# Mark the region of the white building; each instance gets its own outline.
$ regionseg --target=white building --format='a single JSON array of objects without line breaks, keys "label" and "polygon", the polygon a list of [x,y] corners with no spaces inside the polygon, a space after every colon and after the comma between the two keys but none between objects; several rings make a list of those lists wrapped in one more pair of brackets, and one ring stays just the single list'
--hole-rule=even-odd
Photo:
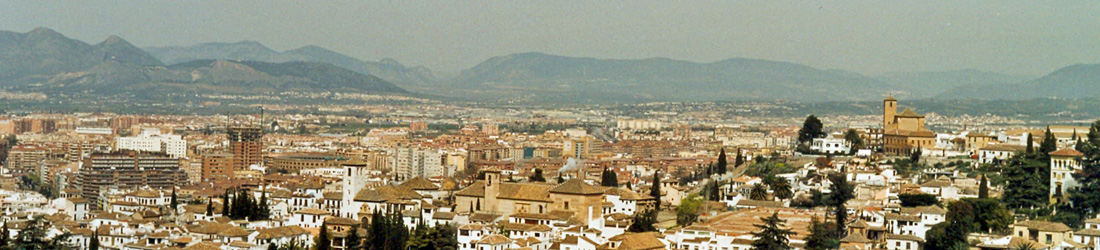
[{"label": "white building", "polygon": [[1071,189],[1078,186],[1072,174],[1082,168],[1078,160],[1083,154],[1071,148],[1065,148],[1050,153],[1050,188],[1049,195],[1051,199],[1063,197],[1066,192]]},{"label": "white building", "polygon": [[160,152],[165,153],[172,157],[179,158],[186,157],[187,143],[180,135],[166,134],[161,134],[158,129],[143,129],[140,135],[131,137],[119,137],[116,141],[116,148],[122,150],[128,150],[148,152]]},{"label": "white building", "polygon": [[850,147],[845,139],[839,138],[814,138],[811,146],[811,150],[827,154],[848,154],[850,151]]},{"label": "white building", "polygon": [[398,175],[405,179],[416,177],[429,177],[444,176],[449,174],[443,163],[443,158],[445,155],[442,151],[434,149],[429,149],[417,147],[399,147],[391,157],[391,169],[395,170]]}]

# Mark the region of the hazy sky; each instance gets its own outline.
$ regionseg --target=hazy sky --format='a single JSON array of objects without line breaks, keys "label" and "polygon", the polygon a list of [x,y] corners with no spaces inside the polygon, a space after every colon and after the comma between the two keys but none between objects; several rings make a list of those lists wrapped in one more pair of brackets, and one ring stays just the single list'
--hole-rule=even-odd
[{"label": "hazy sky", "polygon": [[115,33],[140,47],[254,40],[280,51],[313,44],[369,61],[390,57],[408,65],[424,65],[434,70],[455,71],[469,68],[490,57],[514,53],[536,51],[560,55],[605,58],[639,58],[660,57],[707,62],[739,57],[795,62],[826,69],[841,69],[870,74],[891,71],[926,71],[970,68],[1016,74],[1040,75],[1070,64],[1100,62],[1100,1],[1053,1],[1049,3],[1005,1],[560,1],[549,2],[517,1],[315,1],[191,1],[0,1],[0,30],[25,32],[41,25],[89,43],[96,43]]}]

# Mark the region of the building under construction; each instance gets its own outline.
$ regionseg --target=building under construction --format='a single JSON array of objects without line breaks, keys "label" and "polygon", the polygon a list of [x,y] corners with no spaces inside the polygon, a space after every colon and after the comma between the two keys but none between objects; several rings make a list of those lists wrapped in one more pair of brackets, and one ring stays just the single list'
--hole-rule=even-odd
[{"label": "building under construction", "polygon": [[244,170],[248,169],[250,165],[261,163],[263,159],[262,154],[262,142],[263,132],[261,127],[257,126],[235,126],[227,129],[230,150],[233,156],[233,164],[234,170]]},{"label": "building under construction", "polygon": [[85,159],[77,177],[77,185],[83,197],[89,200],[93,209],[100,209],[101,195],[104,191],[114,188],[123,190],[144,188],[167,189],[186,181],[186,175],[180,167],[179,159],[160,153],[143,153],[124,151],[125,152],[96,153]]}]

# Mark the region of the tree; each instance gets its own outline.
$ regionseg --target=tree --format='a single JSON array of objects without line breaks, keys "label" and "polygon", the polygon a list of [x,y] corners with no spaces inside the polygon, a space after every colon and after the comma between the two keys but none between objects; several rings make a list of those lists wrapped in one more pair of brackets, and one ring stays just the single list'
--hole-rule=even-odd
[{"label": "tree", "polygon": [[910,159],[909,159],[912,164],[918,164],[923,152],[921,148],[919,146],[912,151],[910,155]]},{"label": "tree", "polygon": [[601,186],[610,187],[618,187],[618,182],[617,175],[615,171],[604,168],[604,169],[601,175]]},{"label": "tree", "polygon": [[1004,191],[1001,198],[1005,205],[1010,208],[1019,209],[1029,209],[1039,207],[1046,207],[1049,203],[1049,168],[1046,166],[1050,163],[1042,161],[1038,155],[1034,153],[1027,153],[1025,154],[1018,154],[1008,159],[1001,168],[1001,175],[1004,179]]},{"label": "tree", "polygon": [[1013,214],[998,200],[986,198],[982,199],[965,198],[960,200],[969,204],[973,209],[975,217],[971,221],[977,222],[977,228],[984,232],[1002,232],[1008,230],[1008,226],[1014,222]]},{"label": "tree", "polygon": [[660,211],[661,205],[661,196],[660,187],[661,183],[659,170],[654,172],[652,185],[650,189],[650,196],[655,199],[655,209]]},{"label": "tree", "polygon": [[331,250],[331,238],[330,238],[327,226],[327,222],[322,222],[318,236],[313,240],[315,240],[313,248],[315,250]]},{"label": "tree", "polygon": [[170,203],[171,209],[172,210],[174,211],[177,207],[178,206],[178,202],[176,193],[175,188],[173,188],[170,199]]},{"label": "tree", "polygon": [[850,129],[846,132],[845,137],[845,139],[851,148],[853,152],[861,148],[863,148],[864,144],[863,140],[855,129]]},{"label": "tree", "polygon": [[2,227],[2,231],[0,231],[0,249],[8,249],[8,247],[10,243],[10,234],[9,232],[7,223],[5,222]]},{"label": "tree", "polygon": [[1027,134],[1026,143],[1026,151],[1029,155],[1030,154],[1034,152],[1033,146],[1034,144],[1033,139],[1033,135],[1029,132],[1025,134]]},{"label": "tree", "polygon": [[227,189],[226,190],[222,197],[223,205],[222,203],[223,212],[222,216],[228,217],[232,218],[232,212],[229,195],[230,191],[231,190]]},{"label": "tree", "polygon": [[761,219],[764,224],[754,225],[761,231],[752,233],[755,239],[752,243],[752,249],[757,250],[787,250],[791,249],[788,237],[793,234],[792,230],[783,228],[786,221],[779,218],[777,212],[773,212],[772,216]]},{"label": "tree", "polygon": [[823,131],[823,124],[818,118],[813,115],[809,115],[805,120],[803,125],[799,132],[798,137],[798,142],[801,144],[807,144],[815,138],[819,138],[824,136],[825,134]]},{"label": "tree", "polygon": [[934,205],[938,204],[938,200],[937,196],[930,194],[913,194],[903,193],[897,195],[902,207],[913,207]]},{"label": "tree", "polygon": [[557,178],[558,185],[559,184],[564,183],[565,181],[565,180],[560,172],[559,173],[559,174]]},{"label": "tree", "polygon": [[737,151],[735,162],[735,166],[733,167],[738,167],[745,163],[745,159],[742,152],[740,148],[738,148]]},{"label": "tree", "polygon": [[775,197],[781,200],[786,200],[792,198],[793,196],[792,188],[789,182],[783,181],[784,182],[779,182],[771,186],[773,193]]},{"label": "tree", "polygon": [[654,226],[657,222],[657,211],[654,209],[650,209],[643,212],[636,212],[633,217],[632,223],[628,227],[626,230],[628,232],[646,232],[657,231],[656,227]]},{"label": "tree", "polygon": [[717,173],[719,174],[723,174],[727,172],[727,157],[724,148],[722,148],[719,155],[718,156],[717,163],[716,168],[717,166]]},{"label": "tree", "polygon": [[[279,250],[279,247],[274,243],[269,243],[267,247],[267,250]],[[350,248],[349,250],[351,250]]]},{"label": "tree", "polygon": [[682,199],[680,205],[676,209],[676,215],[677,225],[684,226],[690,225],[695,222],[698,218],[699,214],[699,210],[705,200],[697,194],[693,193],[688,196]]},{"label": "tree", "polygon": [[827,203],[834,208],[834,217],[838,237],[846,235],[845,225],[845,221],[847,218],[846,202],[854,197],[854,186],[847,182],[846,175],[844,171],[839,174],[832,174],[829,178],[831,183],[830,188],[831,192],[828,196]]},{"label": "tree", "polygon": [[948,211],[944,222],[939,223],[933,226],[931,230],[927,233],[927,249],[967,249],[968,244],[966,238],[969,233],[979,229],[974,220],[976,216],[974,209],[968,202],[960,201],[956,201],[948,204]]},{"label": "tree", "polygon": [[984,173],[981,177],[979,185],[979,189],[978,198],[983,199],[989,198],[989,191],[988,182],[985,174]]},{"label": "tree", "polygon": [[262,220],[266,220],[270,219],[271,211],[270,213],[270,208],[267,201],[266,195],[266,191],[262,191],[260,200],[258,204],[259,207],[258,212],[258,219]]},{"label": "tree", "polygon": [[38,215],[27,221],[25,226],[17,235],[14,240],[9,242],[7,249],[42,249],[46,250],[63,249],[75,249],[76,247],[69,244],[70,233],[65,233],[51,237],[47,234],[50,227],[47,221],[43,215]]},{"label": "tree", "polygon": [[206,211],[206,216],[208,217],[213,216],[213,210],[212,199],[209,199],[207,204]]},{"label": "tree", "polygon": [[[88,250],[99,250],[100,246],[100,242],[98,238],[98,232],[93,232],[92,238],[89,243],[88,248]],[[6,229],[5,231],[5,236],[6,234]]]},{"label": "tree", "polygon": [[535,168],[532,175],[529,179],[529,181],[534,182],[546,182],[545,178],[543,176],[543,172],[541,168]]},{"label": "tree", "polygon": [[753,185],[750,191],[750,193],[749,198],[753,200],[766,200],[767,198],[767,191],[763,184],[759,183]]},{"label": "tree", "polygon": [[811,223],[809,227],[810,234],[805,239],[805,248],[808,250],[820,250],[835,249],[839,247],[839,238],[834,233],[834,225],[831,223],[823,221],[815,216],[811,218]]},{"label": "tree", "polygon": [[1045,132],[1043,141],[1040,144],[1039,151],[1045,155],[1057,150],[1057,143],[1056,145],[1057,140],[1048,127]]}]

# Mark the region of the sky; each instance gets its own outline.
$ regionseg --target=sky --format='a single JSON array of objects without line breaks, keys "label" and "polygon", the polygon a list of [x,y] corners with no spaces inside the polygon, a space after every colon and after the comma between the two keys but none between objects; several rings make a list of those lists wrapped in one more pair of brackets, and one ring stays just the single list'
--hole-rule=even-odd
[{"label": "sky", "polygon": [[157,46],[185,46],[208,42],[258,41],[279,52],[312,44],[365,60],[393,58],[408,66],[421,65],[436,71],[455,72],[472,67],[489,58],[515,53],[540,52],[557,55],[616,59],[669,58],[704,63],[733,58],[749,58],[793,62],[823,69],[840,69],[866,74],[900,71],[934,71],[972,69],[1022,75],[1042,75],[1062,67],[1080,63],[1100,63],[1100,1],[561,1],[139,1],[0,1],[0,30],[26,32],[36,27],[48,27],[70,37],[95,44],[115,34],[140,47]]}]

